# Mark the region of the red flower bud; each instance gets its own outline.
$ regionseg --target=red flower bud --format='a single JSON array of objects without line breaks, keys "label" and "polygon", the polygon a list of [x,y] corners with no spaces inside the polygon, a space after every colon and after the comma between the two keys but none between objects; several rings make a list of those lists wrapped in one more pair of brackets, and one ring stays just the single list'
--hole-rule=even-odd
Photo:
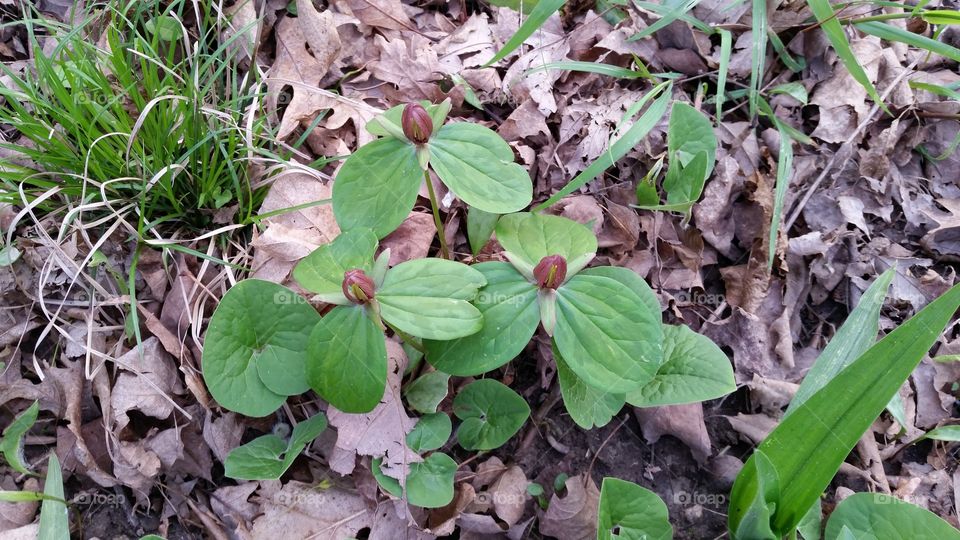
[{"label": "red flower bud", "polygon": [[412,142],[419,145],[427,142],[432,134],[433,128],[433,123],[431,117],[424,107],[417,103],[408,103],[404,108],[402,112],[401,122],[404,135]]},{"label": "red flower bud", "polygon": [[538,287],[542,289],[548,288],[556,290],[565,279],[567,271],[567,264],[565,259],[561,256],[556,254],[543,257],[533,270],[533,274],[537,282]]},{"label": "red flower bud", "polygon": [[372,279],[361,269],[353,269],[345,272],[342,284],[342,292],[347,299],[356,304],[365,304],[374,298],[375,285]]}]

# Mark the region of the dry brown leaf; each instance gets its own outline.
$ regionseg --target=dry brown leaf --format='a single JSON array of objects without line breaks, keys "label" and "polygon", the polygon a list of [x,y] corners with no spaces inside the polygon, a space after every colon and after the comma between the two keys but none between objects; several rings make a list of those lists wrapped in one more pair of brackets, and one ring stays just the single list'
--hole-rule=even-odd
[{"label": "dry brown leaf", "polygon": [[426,257],[437,233],[432,214],[418,212],[412,212],[397,229],[381,240],[380,245],[382,249],[390,249],[390,267],[403,262]]},{"label": "dry brown leaf", "polygon": [[400,0],[337,0],[333,3],[340,7],[345,7],[358,19],[366,25],[385,29],[403,31],[410,31],[415,27],[404,10],[404,6]]},{"label": "dry brown leaf", "polygon": [[489,495],[492,500],[496,514],[506,523],[511,526],[518,522],[524,514],[525,504],[528,497],[526,489],[529,482],[523,470],[517,466],[511,466],[505,471],[489,490]]},{"label": "dry brown leaf", "polygon": [[251,532],[253,539],[266,539],[277,538],[279,533],[283,538],[305,538],[342,539],[356,536],[360,530],[371,526],[373,518],[365,500],[360,496],[337,487],[318,489],[308,484],[295,481],[291,481],[277,491],[262,487],[259,492],[264,499],[261,508],[263,515],[255,519]]},{"label": "dry brown leaf", "polygon": [[671,435],[682,441],[691,451],[697,462],[703,465],[711,454],[711,442],[704,421],[702,403],[689,404],[646,408],[635,408],[635,413],[640,424],[646,441],[651,444],[655,443],[664,435]]},{"label": "dry brown leaf", "polygon": [[773,418],[764,414],[738,414],[735,416],[726,416],[733,429],[745,437],[746,441],[755,445],[760,443],[776,426],[778,422]]},{"label": "dry brown leaf", "polygon": [[568,478],[565,484],[566,496],[562,498],[555,494],[551,498],[548,508],[541,516],[539,530],[542,534],[568,540],[595,540],[597,533],[597,520],[598,516],[599,490],[593,480],[583,474]]},{"label": "dry brown leaf", "polygon": [[145,415],[164,420],[175,410],[171,399],[173,395],[180,394],[184,391],[174,359],[164,350],[159,340],[155,337],[151,337],[144,341],[140,349],[133,349],[117,359],[117,364],[121,369],[111,393],[111,407],[116,431],[122,430],[130,421],[128,411],[137,411]]}]

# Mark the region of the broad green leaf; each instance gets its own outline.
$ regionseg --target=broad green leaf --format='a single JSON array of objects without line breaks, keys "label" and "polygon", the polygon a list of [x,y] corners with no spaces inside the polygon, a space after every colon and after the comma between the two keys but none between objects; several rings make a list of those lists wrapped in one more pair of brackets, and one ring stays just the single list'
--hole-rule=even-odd
[{"label": "broad green leaf", "polygon": [[0,440],[0,451],[11,468],[23,474],[33,474],[26,467],[23,462],[23,436],[33,425],[36,421],[39,410],[39,401],[34,401],[31,405],[16,417],[3,431],[3,436]]},{"label": "broad green leaf", "polygon": [[516,49],[539,28],[545,23],[547,19],[561,8],[564,4],[566,0],[537,0],[535,5],[526,20],[522,23],[517,31],[507,42],[490,60],[485,63],[483,67],[488,67],[494,63],[504,58]]},{"label": "broad green leaf", "polygon": [[704,174],[708,166],[707,156],[706,152],[700,152],[685,166],[681,165],[676,167],[669,168],[663,183],[664,189],[667,193],[667,204],[654,206],[639,206],[645,209],[681,212],[689,216],[690,210],[700,197],[705,184]]},{"label": "broad green leaf", "polygon": [[387,271],[384,281],[377,292],[377,296],[408,296],[446,298],[461,300],[472,300],[476,297],[478,290],[486,284],[483,274],[471,267],[455,261],[436,258],[422,258],[401,263]]},{"label": "broad green leaf", "polygon": [[425,414],[436,412],[439,404],[447,396],[449,375],[439,371],[433,371],[422,375],[404,387],[403,393],[412,409]]},{"label": "broad green leaf", "polygon": [[392,138],[383,138],[368,143],[349,156],[336,175],[332,190],[334,215],[342,231],[346,231],[358,228],[371,228],[378,238],[382,238],[397,228],[407,216],[413,207],[423,178],[423,171],[419,163],[414,146],[409,141]]},{"label": "broad green leaf", "polygon": [[569,368],[554,344],[553,353],[557,368],[558,379],[565,408],[577,425],[587,430],[606,425],[624,406],[625,398],[623,394],[615,394],[587,385]]},{"label": "broad green leaf", "polygon": [[398,498],[402,497],[403,489],[398,480],[383,473],[381,468],[382,462],[382,458],[374,458],[371,463],[371,471],[378,484],[388,493]]},{"label": "broad green leaf", "polygon": [[477,332],[483,327],[482,313],[466,300],[416,296],[398,296],[378,294],[377,299],[382,319],[400,330],[413,336],[427,339],[448,340],[468,336]]},{"label": "broad green leaf", "polygon": [[670,524],[667,506],[657,494],[634,483],[607,476],[602,482],[598,513],[598,540],[622,539],[627,540],[672,540],[673,530]]},{"label": "broad green leaf", "polygon": [[875,343],[879,325],[880,312],[890,284],[895,276],[895,268],[890,268],[877,278],[860,298],[859,302],[820,354],[803,379],[785,413],[785,417],[795,412],[800,406],[864,353]]},{"label": "broad green leaf", "polygon": [[573,277],[569,264],[576,259],[597,253],[597,241],[592,231],[578,222],[558,216],[530,213],[516,213],[501,217],[496,228],[497,240],[510,255],[512,263],[518,258],[531,268],[535,267],[544,256],[559,255],[566,259],[568,266],[567,278]]},{"label": "broad green leaf", "polygon": [[485,275],[488,284],[481,289],[474,304],[483,315],[483,326],[479,332],[462,338],[446,341],[424,340],[427,361],[437,369],[446,373],[459,376],[475,376],[500,367],[518,355],[528,343],[536,330],[540,317],[537,305],[537,288],[516,271],[508,262],[485,262],[472,267]]},{"label": "broad green leaf", "polygon": [[308,359],[306,372],[309,384],[322,398],[341,411],[349,413],[365,413],[375,408],[384,394],[387,370],[387,356],[383,333],[370,318],[363,306],[337,306],[321,319],[310,334],[307,349]]},{"label": "broad green leaf", "polygon": [[51,452],[48,461],[46,476],[44,483],[44,498],[41,504],[39,524],[38,540],[64,540],[70,538],[67,506],[64,502],[65,498],[62,474],[60,463],[55,453]]},{"label": "broad green leaf", "polygon": [[802,104],[806,105],[808,101],[808,93],[806,88],[802,83],[794,81],[778,85],[774,87],[770,90],[770,94],[780,94],[789,95]]},{"label": "broad green leaf", "polygon": [[557,318],[554,337],[558,349],[573,372],[586,383],[611,392],[624,393],[633,391],[652,380],[663,360],[662,333],[659,309],[651,314],[646,301],[614,278],[585,271],[571,278],[557,290]]},{"label": "broad green leaf", "polygon": [[819,499],[812,505],[807,513],[801,520],[797,527],[797,530],[804,540],[820,540],[822,528],[822,505]]},{"label": "broad green leaf", "polygon": [[639,390],[628,394],[626,400],[633,406],[646,407],[692,403],[714,399],[728,394],[736,390],[733,370],[730,361],[722,350],[708,338],[693,331],[685,326],[664,325],[663,330],[664,341],[663,350],[664,361],[653,380],[645,385]]},{"label": "broad green leaf", "polygon": [[641,99],[642,103],[659,94],[659,96],[619,139],[612,143],[606,151],[560,190],[545,201],[533,207],[533,212],[539,212],[549,207],[597,177],[638,145],[641,140],[654,128],[666,112],[671,96],[672,86],[668,83],[662,83],[649,92]]},{"label": "broad green leaf", "polygon": [[342,285],[345,271],[353,269],[361,269],[368,273],[372,270],[373,256],[378,244],[376,237],[370,229],[354,229],[340,234],[332,242],[320,246],[297,264],[293,271],[293,277],[304,289],[320,295],[325,302],[344,305],[350,302],[342,294]]},{"label": "broad green leaf", "polygon": [[[874,345],[784,419],[757,449],[770,459],[778,473],[782,492],[772,519],[772,528],[777,534],[784,535],[790,533],[827,486],[857,441],[877,417],[936,340],[960,304],[960,286],[955,286]],[[744,510],[735,504],[743,485],[751,483],[750,467],[744,467],[731,492],[730,529],[736,531]]]},{"label": "broad green leaf", "polygon": [[877,21],[871,21],[853,24],[856,28],[868,34],[890,41],[901,42],[956,61],[960,62],[960,50],[946,43],[932,39],[892,25]]},{"label": "broad green leaf", "polygon": [[150,33],[156,36],[159,40],[169,42],[178,40],[182,37],[183,29],[181,25],[176,19],[169,15],[162,15],[153,18],[146,22],[145,29]]},{"label": "broad green leaf", "polygon": [[710,119],[693,107],[683,102],[677,102],[673,105],[668,126],[668,154],[670,161],[667,171],[676,167],[687,167],[702,152],[706,153],[706,169],[698,182],[700,189],[683,189],[679,186],[673,187],[664,183],[668,203],[684,202],[698,199],[702,188],[703,180],[709,177],[714,167],[717,145],[717,141]]},{"label": "broad green leaf", "polygon": [[953,540],[960,540],[960,532],[948,523],[932,512],[889,495],[873,493],[856,493],[841,501],[833,511],[827,523],[824,537],[829,540],[839,539],[843,528],[848,529],[854,538],[866,540],[870,539],[885,540],[916,540],[920,539]]},{"label": "broad green leaf", "polygon": [[490,379],[480,379],[463,388],[454,400],[454,413],[462,422],[457,432],[457,438],[461,446],[468,450],[492,450],[505,444],[522,426],[530,414],[529,406],[521,396],[500,382]]},{"label": "broad green leaf", "polygon": [[519,211],[527,207],[532,199],[532,183],[526,169],[515,162],[512,149],[498,134],[486,127],[472,123],[460,122],[444,125],[429,142],[431,166],[445,185],[467,204],[487,212],[502,214]]},{"label": "broad green leaf", "polygon": [[948,426],[943,426],[933,429],[922,436],[922,439],[929,439],[954,442],[960,442],[960,426],[956,425],[952,425]]},{"label": "broad green leaf", "polygon": [[843,27],[837,18],[836,13],[828,0],[807,0],[808,5],[815,16],[839,57],[851,75],[859,84],[865,88],[873,101],[885,111],[888,111],[875,87],[860,64],[851,48]]},{"label": "broad green leaf", "polygon": [[318,414],[300,423],[293,429],[289,441],[285,441],[275,434],[264,435],[230,451],[224,463],[224,473],[227,477],[244,480],[277,480],[284,474],[304,448],[326,429],[327,421],[323,412]]},{"label": "broad green leaf", "polygon": [[270,414],[282,404],[286,396],[298,394],[307,390],[305,368],[307,339],[310,331],[321,319],[316,310],[291,290],[271,282],[249,279],[240,282],[225,294],[210,320],[205,337],[202,360],[203,376],[211,395],[225,408],[248,416],[261,417]]},{"label": "broad green leaf", "polygon": [[774,465],[761,450],[757,450],[744,466],[737,478],[738,483],[742,477],[746,478],[740,491],[731,493],[729,512],[732,516],[735,507],[742,518],[736,524],[736,530],[730,520],[730,537],[735,540],[774,540],[784,535],[775,535],[771,527],[771,518],[779,503],[781,492],[780,480]]},{"label": "broad green leaf", "polygon": [[474,256],[490,241],[492,234],[501,215],[482,211],[473,207],[469,207],[467,214],[467,234],[472,253]]},{"label": "broad green leaf", "polygon": [[406,438],[406,442],[412,451],[420,453],[437,449],[442,447],[450,437],[452,430],[452,424],[450,419],[446,414],[438,412],[426,415],[420,418],[417,423]]},{"label": "broad green leaf", "polygon": [[18,260],[21,254],[21,252],[13,245],[2,247],[0,247],[0,267],[9,266]]},{"label": "broad green leaf", "polygon": [[454,478],[457,468],[457,463],[448,455],[441,453],[433,453],[422,462],[410,464],[410,472],[406,479],[406,487],[407,503],[423,508],[439,508],[447,505],[453,500],[454,492]]}]

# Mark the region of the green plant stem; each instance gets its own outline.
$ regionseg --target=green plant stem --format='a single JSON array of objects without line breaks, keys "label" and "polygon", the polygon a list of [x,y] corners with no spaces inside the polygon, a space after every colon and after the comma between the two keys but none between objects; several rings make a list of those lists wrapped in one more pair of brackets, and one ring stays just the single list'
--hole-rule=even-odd
[{"label": "green plant stem", "polygon": [[916,18],[916,15],[909,13],[888,13],[884,14],[863,17],[855,18],[849,18],[839,19],[840,23],[845,25],[869,22],[892,20]]},{"label": "green plant stem", "polygon": [[429,168],[424,171],[424,177],[427,187],[435,223],[439,238],[441,253],[441,257],[445,259],[450,259],[450,253],[447,246],[444,227],[439,212],[439,206],[429,173]]}]

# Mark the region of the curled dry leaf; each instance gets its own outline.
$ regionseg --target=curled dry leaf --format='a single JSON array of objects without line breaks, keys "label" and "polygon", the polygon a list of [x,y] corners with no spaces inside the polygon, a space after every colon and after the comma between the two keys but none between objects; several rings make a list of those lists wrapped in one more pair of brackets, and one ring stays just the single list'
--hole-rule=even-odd
[{"label": "curled dry leaf", "polygon": [[259,492],[264,499],[261,506],[263,514],[255,520],[251,532],[252,538],[275,538],[281,530],[284,538],[344,538],[355,537],[360,530],[372,526],[373,518],[365,500],[359,495],[337,487],[325,489],[317,489],[310,484],[295,481],[291,481],[278,490],[261,487]]},{"label": "curled dry leaf", "polygon": [[594,540],[597,535],[597,523],[600,492],[593,480],[584,473],[567,479],[565,484],[566,494],[563,498],[556,494],[552,495],[548,508],[541,516],[539,528],[541,534],[571,540]]},{"label": "curled dry leaf", "polygon": [[645,408],[635,408],[635,413],[640,424],[646,441],[651,444],[655,443],[664,435],[671,435],[682,441],[691,451],[693,456],[699,464],[703,465],[712,452],[710,438],[707,432],[704,420],[702,403]]}]

